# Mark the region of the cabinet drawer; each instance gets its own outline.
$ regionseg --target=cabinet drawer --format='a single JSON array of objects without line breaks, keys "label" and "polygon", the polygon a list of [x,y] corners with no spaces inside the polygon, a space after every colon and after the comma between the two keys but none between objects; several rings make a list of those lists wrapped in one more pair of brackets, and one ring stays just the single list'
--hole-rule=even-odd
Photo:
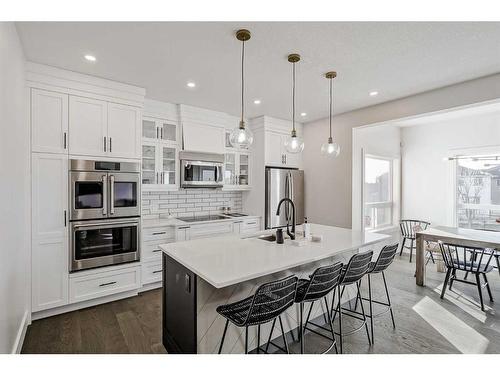
[{"label": "cabinet drawer", "polygon": [[256,218],[257,219],[250,219],[245,221],[241,223],[241,228],[240,233],[247,234],[248,234],[259,231],[260,229],[260,219]]},{"label": "cabinet drawer", "polygon": [[162,263],[161,261],[159,262],[151,262],[142,264],[142,283],[143,285],[162,281]]},{"label": "cabinet drawer", "polygon": [[[142,261],[146,261],[146,262],[155,260],[160,261],[161,259],[161,255],[162,253],[160,248],[159,247],[160,244],[166,243],[166,241],[157,241],[159,242],[153,241],[155,242],[145,242],[142,244],[141,253],[141,257]],[[169,241],[167,242],[171,242],[173,241]]]},{"label": "cabinet drawer", "polygon": [[201,238],[210,237],[214,235],[219,235],[228,234],[233,232],[233,225],[232,221],[227,223],[220,223],[206,224],[194,226],[191,226],[190,231],[190,239],[194,239]]},{"label": "cabinet drawer", "polygon": [[69,287],[70,295],[70,303],[78,302],[109,295],[136,289],[140,287],[141,280],[140,273],[141,268],[137,266],[132,268],[127,268],[114,271],[107,271],[100,273],[70,278],[70,283]]},{"label": "cabinet drawer", "polygon": [[155,241],[160,240],[165,242],[169,240],[174,240],[175,238],[175,231],[173,228],[169,227],[167,228],[158,227],[154,228],[143,228],[142,233],[143,241]]}]

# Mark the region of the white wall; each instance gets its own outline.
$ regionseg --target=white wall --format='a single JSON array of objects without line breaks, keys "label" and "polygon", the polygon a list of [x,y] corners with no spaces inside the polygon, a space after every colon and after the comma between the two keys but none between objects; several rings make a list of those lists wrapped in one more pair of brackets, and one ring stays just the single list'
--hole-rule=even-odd
[{"label": "white wall", "polygon": [[25,319],[29,316],[30,283],[29,208],[29,129],[27,116],[25,83],[24,78],[24,54],[14,24],[10,22],[0,22],[0,174],[1,178],[0,183],[1,210],[0,223],[0,353],[9,353],[18,350],[17,345],[21,338]]},{"label": "white wall", "polygon": [[328,118],[304,125],[304,136],[305,146],[303,158],[304,162],[304,169],[308,175],[305,180],[306,200],[306,216],[313,222],[347,227],[351,227],[352,217],[351,186],[352,178],[351,174],[352,162],[352,128],[364,125],[377,123],[451,108],[500,98],[500,74],[469,81],[378,105],[334,116],[333,127],[333,137],[342,147],[341,153],[337,159],[330,161],[321,157],[320,152],[321,144],[327,140],[328,134]]},{"label": "white wall", "polygon": [[443,158],[460,154],[466,154],[473,149],[486,147],[500,150],[500,112],[463,117],[450,120],[402,128],[402,196],[403,218],[428,220],[435,225],[454,225],[454,173],[453,162],[443,160]]},{"label": "white wall", "polygon": [[393,199],[396,203],[393,209],[394,213],[393,220],[395,224],[399,219],[400,203],[400,170],[399,166],[400,150],[400,127],[392,125],[379,125],[353,129],[352,164],[352,228],[358,230],[362,229],[362,179],[362,149],[365,155],[371,155],[387,157],[395,159],[393,167]]}]

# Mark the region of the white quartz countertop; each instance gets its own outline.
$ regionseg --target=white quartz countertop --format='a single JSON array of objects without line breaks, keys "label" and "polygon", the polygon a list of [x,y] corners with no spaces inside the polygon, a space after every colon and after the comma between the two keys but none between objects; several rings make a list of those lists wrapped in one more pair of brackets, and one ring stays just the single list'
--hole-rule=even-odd
[{"label": "white quartz countertop", "polygon": [[159,245],[163,252],[217,288],[221,288],[323,259],[383,241],[390,236],[374,233],[365,233],[342,228],[315,224],[311,224],[311,234],[323,236],[323,240],[319,242],[308,242],[304,245],[297,246],[286,240],[284,244],[270,242],[253,237],[249,238],[241,238],[237,236],[227,236],[208,238]]},{"label": "white quartz countertop", "polygon": [[180,218],[164,218],[142,219],[142,227],[145,228],[165,226],[170,226],[174,227],[183,226],[187,226],[204,224],[229,221],[233,222],[246,220],[251,219],[259,218],[259,216],[247,215],[246,216],[234,217],[228,217],[219,219],[198,221],[189,221],[191,222],[184,221]]}]

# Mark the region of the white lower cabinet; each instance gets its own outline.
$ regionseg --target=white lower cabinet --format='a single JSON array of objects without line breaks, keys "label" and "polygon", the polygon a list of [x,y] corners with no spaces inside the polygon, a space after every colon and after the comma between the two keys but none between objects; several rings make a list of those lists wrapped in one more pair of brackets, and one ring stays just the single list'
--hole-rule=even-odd
[{"label": "white lower cabinet", "polygon": [[159,262],[153,262],[143,263],[142,266],[142,281],[143,285],[145,285],[162,281],[162,263],[161,261]]},{"label": "white lower cabinet", "polygon": [[196,239],[229,234],[233,233],[233,222],[222,222],[220,223],[215,223],[192,225],[190,228],[189,235],[189,239],[192,240]]},{"label": "white lower cabinet", "polygon": [[259,231],[260,229],[260,218],[253,218],[251,219],[239,220],[234,222],[233,233],[243,235],[250,235]]},{"label": "white lower cabinet", "polygon": [[68,195],[68,155],[33,153],[32,158],[32,311],[36,312],[68,304],[68,283],[69,253],[67,219]]},{"label": "white lower cabinet", "polygon": [[69,281],[69,302],[72,303],[80,302],[92,299],[137,289],[141,287],[141,266],[134,262],[134,266],[108,270],[110,269],[98,269],[86,272],[84,271],[71,275]]}]

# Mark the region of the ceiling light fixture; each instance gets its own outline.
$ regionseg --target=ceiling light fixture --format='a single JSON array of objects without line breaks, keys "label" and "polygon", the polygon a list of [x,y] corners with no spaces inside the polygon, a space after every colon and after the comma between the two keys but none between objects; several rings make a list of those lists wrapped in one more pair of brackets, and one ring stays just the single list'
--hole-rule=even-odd
[{"label": "ceiling light fixture", "polygon": [[300,59],[300,54],[291,54],[288,56],[288,60],[292,65],[292,128],[291,135],[285,139],[284,145],[286,150],[291,153],[299,153],[303,151],[304,147],[304,143],[301,138],[297,137],[295,125],[295,65]]},{"label": "ceiling light fixture", "polygon": [[377,96],[378,95],[378,91],[372,91],[368,94],[371,96]]},{"label": "ceiling light fixture", "polygon": [[188,82],[187,85],[187,87],[191,88],[195,88],[196,87],[196,83],[192,82]]},{"label": "ceiling light fixture", "polygon": [[258,105],[261,104],[261,100],[260,99],[256,99],[255,101],[254,99],[254,104]]},{"label": "ceiling light fixture", "polygon": [[307,116],[307,113],[305,112],[303,112],[299,114],[303,117]]},{"label": "ceiling light fixture", "polygon": [[253,135],[251,131],[245,127],[244,116],[244,72],[245,42],[249,40],[251,36],[250,32],[245,29],[241,29],[236,32],[236,38],[242,42],[241,67],[241,117],[240,121],[239,126],[232,130],[229,137],[229,140],[232,146],[238,149],[248,149],[253,142]]},{"label": "ceiling light fixture", "polygon": [[84,56],[84,58],[88,61],[92,62],[96,62],[96,60],[97,60],[95,56],[87,54],[87,55]]},{"label": "ceiling light fixture", "polygon": [[325,74],[325,77],[330,80],[329,85],[329,136],[328,141],[321,146],[321,153],[326,156],[333,158],[337,157],[340,152],[340,146],[335,142],[333,142],[332,133],[332,128],[333,106],[333,80],[337,75],[336,71],[332,71]]}]

